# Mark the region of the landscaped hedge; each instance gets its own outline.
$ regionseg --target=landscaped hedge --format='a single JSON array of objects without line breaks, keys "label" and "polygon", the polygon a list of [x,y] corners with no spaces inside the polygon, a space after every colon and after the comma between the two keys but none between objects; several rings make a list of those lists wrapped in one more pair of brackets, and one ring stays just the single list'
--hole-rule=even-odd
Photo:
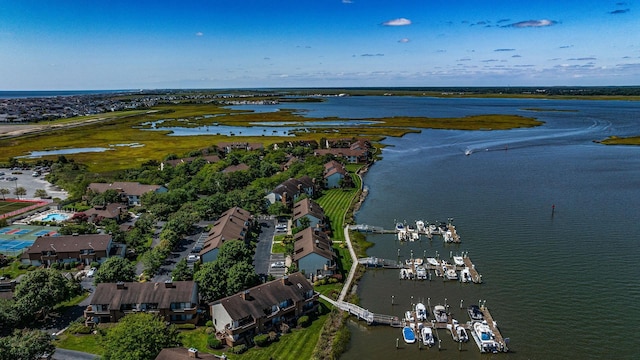
[{"label": "landscaped hedge", "polygon": [[247,347],[245,344],[241,344],[236,346],[235,346],[230,349],[233,354],[240,354],[244,353],[247,349]]},{"label": "landscaped hedge", "polygon": [[195,324],[187,323],[185,324],[180,324],[176,325],[176,328],[182,330],[192,330],[196,328],[196,326]]},{"label": "landscaped hedge", "polygon": [[306,316],[301,316],[297,321],[297,325],[300,327],[306,327],[310,324],[310,320],[309,316],[308,316],[304,315]]},{"label": "landscaped hedge", "polygon": [[218,349],[222,347],[222,342],[214,335],[216,334],[211,334],[207,339],[207,346],[212,349]]},{"label": "landscaped hedge", "polygon": [[259,334],[261,335],[256,335],[253,339],[255,344],[258,346],[263,347],[269,344],[269,335],[267,334]]}]

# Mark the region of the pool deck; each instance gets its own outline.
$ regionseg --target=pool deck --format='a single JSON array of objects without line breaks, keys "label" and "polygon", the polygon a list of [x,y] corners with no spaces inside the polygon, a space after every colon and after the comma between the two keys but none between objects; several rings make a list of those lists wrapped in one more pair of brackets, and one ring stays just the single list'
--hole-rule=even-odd
[{"label": "pool deck", "polygon": [[[57,210],[51,209],[40,213],[34,214],[26,218],[19,221],[14,222],[13,224],[16,225],[20,225],[20,226],[29,224],[33,221],[41,221],[47,216],[51,214],[65,214],[69,216],[70,219],[74,214],[74,212],[70,212],[62,210]],[[51,221],[52,223],[56,223],[56,221]]]}]

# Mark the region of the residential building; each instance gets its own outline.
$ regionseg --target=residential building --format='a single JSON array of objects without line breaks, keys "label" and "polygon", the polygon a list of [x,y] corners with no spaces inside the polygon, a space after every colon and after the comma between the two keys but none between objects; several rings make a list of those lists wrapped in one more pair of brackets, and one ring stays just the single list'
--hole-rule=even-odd
[{"label": "residential building", "polygon": [[316,187],[315,181],[306,175],[296,179],[291,178],[276,186],[270,193],[265,196],[265,198],[269,205],[273,204],[277,202],[281,202],[290,208],[302,195],[306,195],[310,197],[313,197],[315,193]]},{"label": "residential building", "polygon": [[83,234],[81,235],[47,236],[39,236],[30,247],[23,252],[22,259],[23,263],[36,266],[44,265],[49,266],[54,263],[67,263],[76,262],[88,265],[92,262],[96,262],[103,263],[108,257],[115,256],[124,256],[125,252],[125,246],[112,243],[112,236],[108,234]]},{"label": "residential building", "polygon": [[163,283],[155,282],[133,282],[101,283],[97,285],[90,303],[84,312],[85,321],[86,325],[111,322],[116,322],[128,314],[142,312],[157,314],[165,321],[173,323],[197,323],[198,317],[198,306],[199,300],[197,283],[190,281],[174,281],[168,280]]},{"label": "residential building", "polygon": [[83,212],[87,217],[89,222],[94,223],[98,223],[104,219],[109,219],[114,220],[119,223],[128,215],[126,207],[122,204],[118,203],[110,203],[105,205],[97,205]]},{"label": "residential building", "polygon": [[239,207],[234,207],[221,214],[220,218],[213,224],[199,254],[203,263],[213,261],[217,258],[218,253],[221,246],[225,241],[237,239],[238,240],[247,241],[251,228],[253,219],[251,213]]},{"label": "residential building", "polygon": [[309,279],[314,280],[319,276],[325,276],[332,275],[336,268],[336,257],[332,247],[332,243],[328,236],[323,232],[313,228],[308,227],[294,235],[294,251],[292,259],[296,264],[298,269]]},{"label": "residential building", "polygon": [[317,228],[324,229],[326,225],[325,216],[324,212],[321,206],[311,199],[309,198],[305,198],[294,204],[293,210],[293,216],[292,220],[294,225],[298,227],[302,225],[300,220],[303,218],[307,218],[309,221],[309,226],[315,229]]},{"label": "residential building", "polygon": [[222,151],[227,154],[235,150],[242,150],[249,151],[256,150],[264,148],[263,147],[262,143],[235,142],[221,142],[217,144],[218,149]]},{"label": "residential building", "polygon": [[324,180],[326,188],[338,188],[342,186],[345,181],[351,182],[350,176],[342,163],[334,160],[331,160],[324,165]]},{"label": "residential building", "polygon": [[250,166],[246,164],[242,163],[241,163],[237,165],[231,165],[227,167],[220,172],[225,173],[231,173],[239,171],[246,171],[250,169]]},{"label": "residential building", "polygon": [[188,164],[192,162],[197,159],[203,159],[206,163],[210,164],[212,163],[216,163],[220,161],[220,157],[217,155],[205,155],[203,156],[191,157],[176,159],[166,160],[161,163],[160,170],[164,170],[165,167],[169,166],[173,167],[177,166],[181,164]]},{"label": "residential building", "polygon": [[168,189],[160,185],[146,185],[135,182],[115,182],[111,183],[93,183],[89,184],[88,189],[96,193],[102,193],[108,190],[114,190],[121,194],[123,202],[131,206],[137,206],[141,205],[141,196],[146,193],[149,192],[163,193],[168,191]]},{"label": "residential building", "polygon": [[272,329],[277,329],[280,324],[295,324],[298,318],[317,309],[319,294],[315,292],[311,283],[300,273],[294,273],[280,279],[268,282],[249,289],[240,293],[218,300],[210,304],[212,318],[217,336],[228,345],[232,346],[248,341],[257,334],[263,333]]}]

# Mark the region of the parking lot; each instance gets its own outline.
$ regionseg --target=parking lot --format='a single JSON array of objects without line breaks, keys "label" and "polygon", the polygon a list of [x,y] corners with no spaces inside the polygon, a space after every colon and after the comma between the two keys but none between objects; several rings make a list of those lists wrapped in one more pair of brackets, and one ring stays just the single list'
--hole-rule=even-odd
[{"label": "parking lot", "polygon": [[[67,192],[51,184],[44,179],[44,174],[40,172],[38,176],[34,176],[34,170],[15,170],[4,168],[0,168],[0,173],[4,173],[0,177],[0,188],[5,188],[11,190],[11,195],[6,196],[11,198],[15,197],[14,192],[16,188],[21,187],[25,188],[28,194],[20,197],[24,199],[34,199],[36,189],[44,189],[50,197],[53,198],[65,199],[69,196]],[[12,180],[7,180],[8,177]]]}]

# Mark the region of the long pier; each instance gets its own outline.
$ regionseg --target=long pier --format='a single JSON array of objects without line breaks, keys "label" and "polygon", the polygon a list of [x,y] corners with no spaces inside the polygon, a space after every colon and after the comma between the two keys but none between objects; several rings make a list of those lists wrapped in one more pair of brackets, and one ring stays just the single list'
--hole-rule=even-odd
[{"label": "long pier", "polygon": [[394,327],[400,327],[403,325],[401,320],[397,317],[389,315],[377,314],[369,311],[357,305],[342,301],[335,301],[323,295],[319,295],[322,299],[330,303],[334,306],[355,316],[359,319],[364,320],[370,325],[378,324],[383,325],[388,325]]},{"label": "long pier", "polygon": [[456,227],[450,222],[446,224],[442,222],[440,226],[433,228],[428,226],[421,229],[416,227],[410,229],[406,226],[403,230],[393,229],[386,229],[383,227],[364,224],[349,225],[348,230],[374,234],[397,234],[400,241],[414,241],[418,239],[420,235],[426,236],[430,240],[432,240],[434,235],[442,236],[446,243],[461,243],[461,238],[457,231]]}]

